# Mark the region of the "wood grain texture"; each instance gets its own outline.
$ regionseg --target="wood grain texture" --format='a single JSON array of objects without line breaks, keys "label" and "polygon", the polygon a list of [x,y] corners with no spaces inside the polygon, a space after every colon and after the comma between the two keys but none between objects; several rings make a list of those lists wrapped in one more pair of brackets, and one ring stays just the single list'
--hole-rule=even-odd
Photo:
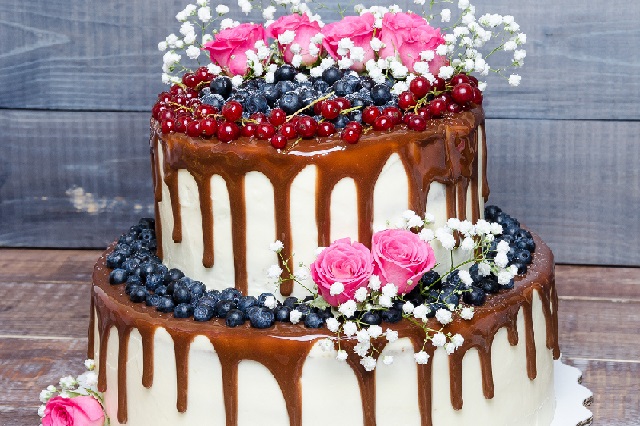
[{"label": "wood grain texture", "polygon": [[[143,216],[152,215],[152,195],[148,148],[148,113],[53,112],[37,111],[21,112],[0,110],[0,125],[4,130],[4,156],[0,157],[0,246],[39,247],[104,247]],[[640,170],[635,166],[640,154],[640,144],[635,142],[640,132],[640,122],[529,120],[494,119],[488,121],[490,202],[499,205],[538,233],[553,248],[557,262],[587,264],[640,265],[640,223],[636,219],[635,206],[640,204]],[[593,140],[594,133],[602,136],[600,140]]]},{"label": "wood grain texture", "polygon": [[[157,43],[171,32],[178,33],[179,25],[173,17],[187,2],[179,0],[156,0],[151,8],[146,0],[116,0],[108,2],[89,2],[82,0],[4,0],[0,5],[0,79],[0,108],[148,111],[157,93],[162,90],[160,75],[162,53],[157,51]],[[514,15],[528,37],[526,66],[517,72],[523,76],[523,84],[515,90],[494,78],[486,106],[490,117],[517,118],[637,120],[637,108],[640,95],[640,81],[630,78],[640,67],[638,54],[640,7],[637,3],[620,0],[596,0],[586,3],[580,0],[517,2],[509,0],[492,0],[489,4],[477,1],[477,17],[487,12]],[[328,0],[321,3],[329,6],[321,12],[327,23],[338,18],[337,3],[350,9],[355,3]],[[232,17],[243,20],[260,20],[259,11],[248,16],[237,12]],[[418,8],[411,0],[396,2],[405,10]]]},{"label": "wood grain texture", "polygon": [[[0,306],[0,382],[3,392],[0,402],[0,424],[4,426],[23,426],[37,424],[38,393],[48,385],[56,383],[62,376],[81,373],[85,355],[89,281],[84,281],[99,253],[95,251],[61,250],[30,250],[2,249],[0,253],[0,293],[9,299]],[[640,294],[640,268],[607,268],[558,265],[556,271],[558,292],[560,297],[559,314],[560,341],[564,361],[583,370],[583,384],[594,392],[594,401],[590,408],[594,412],[595,424],[611,426],[637,426],[640,415],[640,352],[634,339],[640,326],[640,317],[637,313]],[[44,309],[56,313],[59,317],[41,317]],[[20,300],[25,294],[36,295],[35,302]],[[20,320],[32,325],[19,325]]]}]

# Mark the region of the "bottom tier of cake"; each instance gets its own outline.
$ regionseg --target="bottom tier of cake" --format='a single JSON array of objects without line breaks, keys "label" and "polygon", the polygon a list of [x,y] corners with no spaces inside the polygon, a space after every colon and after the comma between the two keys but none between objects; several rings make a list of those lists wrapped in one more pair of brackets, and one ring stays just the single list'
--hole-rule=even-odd
[{"label": "bottom tier of cake", "polygon": [[[347,425],[449,425],[453,424],[496,425],[550,425],[555,408],[553,359],[559,356],[557,341],[557,296],[555,291],[553,258],[550,249],[535,236],[537,247],[527,274],[516,278],[514,289],[490,296],[471,321],[454,320],[446,329],[464,336],[464,344],[451,355],[429,344],[425,349],[431,356],[426,364],[416,364],[413,356],[423,345],[422,330],[405,320],[384,326],[398,331],[399,340],[381,346],[381,356],[374,371],[366,372],[353,352],[346,361],[337,361],[335,351],[323,349],[320,341],[333,336],[326,328],[309,329],[300,324],[277,323],[270,329],[253,329],[248,324],[234,328],[225,327],[223,319],[201,323],[188,319],[177,319],[147,306],[130,302],[122,286],[111,286],[104,255],[94,269],[92,300],[92,321],[89,332],[89,356],[95,358],[99,375],[99,389],[105,392],[106,409],[113,425],[280,425],[303,426],[332,424]],[[383,365],[383,355],[394,355],[393,365]],[[355,342],[342,341],[347,347]]]}]

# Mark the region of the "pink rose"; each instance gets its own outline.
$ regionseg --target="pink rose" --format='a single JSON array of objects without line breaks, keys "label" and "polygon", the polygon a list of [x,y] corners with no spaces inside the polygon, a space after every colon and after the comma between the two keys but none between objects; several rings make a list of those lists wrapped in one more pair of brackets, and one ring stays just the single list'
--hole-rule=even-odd
[{"label": "pink rose", "polygon": [[[320,253],[310,268],[312,280],[317,284],[319,293],[330,305],[336,306],[354,298],[355,291],[359,288],[367,286],[374,269],[372,255],[368,248],[359,242],[351,242],[350,238],[344,238],[335,241]],[[343,283],[344,291],[336,295],[331,295],[330,288],[336,282]]]},{"label": "pink rose", "polygon": [[285,62],[290,63],[294,55],[291,49],[292,44],[298,44],[301,49],[298,54],[302,56],[302,65],[311,65],[316,61],[319,55],[319,50],[314,56],[310,53],[309,48],[312,38],[322,31],[317,21],[310,21],[308,14],[291,14],[293,15],[282,16],[266,28],[267,35],[277,40],[279,35],[288,30],[295,32],[295,36],[292,43],[285,45],[279,44],[279,48],[283,54]]},{"label": "pink rose", "polygon": [[[379,51],[380,58],[398,55],[403,64],[413,73],[413,66],[416,61],[421,61],[420,52],[430,50],[435,52],[438,46],[446,42],[438,29],[431,27],[423,17],[413,13],[386,13],[383,18],[380,39],[386,46]],[[437,75],[441,66],[446,65],[447,61],[446,57],[436,55],[429,65],[431,74]]]},{"label": "pink rose", "polygon": [[[418,283],[421,276],[433,268],[436,262],[433,250],[429,244],[410,231],[401,229],[388,229],[374,234],[372,238],[372,253],[375,265],[375,272],[380,278],[382,284],[393,283],[398,287],[398,294],[405,294],[411,291]],[[412,284],[407,284],[410,279]]]},{"label": "pink rose", "polygon": [[246,50],[255,50],[255,42],[262,40],[266,43],[266,36],[264,26],[256,24],[246,23],[233,28],[230,28],[220,31],[213,40],[205,44],[203,49],[208,51],[212,62],[218,65],[231,75],[244,75],[248,70]]},{"label": "pink rose", "polygon": [[346,16],[340,21],[325,25],[321,32],[324,36],[323,45],[330,55],[335,59],[339,59],[338,50],[338,44],[342,38],[348,38],[354,43],[354,47],[360,47],[364,49],[364,57],[363,61],[356,61],[350,69],[358,71],[362,71],[367,61],[374,58],[374,53],[370,45],[373,36],[375,17],[370,13],[366,13],[360,16]]},{"label": "pink rose", "polygon": [[42,423],[43,426],[102,426],[104,422],[104,413],[101,405],[95,397],[87,396],[80,396],[72,398],[64,398],[60,396],[55,396],[47,402]]}]

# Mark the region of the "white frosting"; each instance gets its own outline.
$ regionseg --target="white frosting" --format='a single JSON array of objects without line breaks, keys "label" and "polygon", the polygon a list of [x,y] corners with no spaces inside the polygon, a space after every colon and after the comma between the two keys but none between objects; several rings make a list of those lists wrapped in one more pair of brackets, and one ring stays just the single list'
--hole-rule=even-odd
[{"label": "white frosting", "polygon": [[[463,408],[458,411],[451,407],[449,363],[448,357],[442,348],[436,350],[432,364],[432,425],[542,426],[551,424],[555,411],[553,354],[546,346],[546,325],[539,296],[535,291],[532,309],[536,351],[537,379],[531,380],[527,376],[524,316],[521,310],[517,321],[519,340],[517,346],[510,346],[504,327],[496,333],[492,348],[492,362],[495,391],[493,399],[486,399],[483,395],[480,362],[476,349],[469,350],[463,359],[462,370]],[[205,336],[197,336],[191,346],[189,356],[188,408],[184,414],[176,410],[177,384],[173,340],[163,328],[157,328],[154,338],[154,384],[148,389],[142,386],[142,347],[139,333],[134,329],[129,338],[127,372],[128,426],[224,425],[226,416],[223,402],[221,366],[213,347]],[[361,398],[357,380],[348,363],[335,360],[335,351],[324,352],[317,343],[309,353],[301,377],[303,426],[334,424],[347,425],[363,425]],[[382,355],[393,355],[394,363],[386,366],[379,360],[376,369],[376,423],[382,426],[392,425],[417,426],[421,424],[417,396],[417,371],[411,344],[404,338],[387,345]],[[289,420],[282,394],[275,379],[265,367],[254,361],[243,361],[239,364],[238,381],[238,426],[289,426]],[[106,363],[107,391],[105,395],[107,410],[112,425],[120,425],[117,419],[117,377],[118,333],[115,327],[110,330]],[[99,346],[97,325],[94,359],[98,360]]]},{"label": "white frosting", "polygon": [[[172,238],[173,220],[169,191],[163,179],[162,168],[163,158],[162,149],[156,148],[162,185],[162,200],[159,204],[159,218],[163,231],[162,236],[163,262],[171,267],[176,267],[192,278],[204,282],[209,289],[222,289],[235,285],[235,276],[233,262],[234,257],[231,234],[231,220],[229,196],[226,184],[220,176],[214,175],[211,179],[211,192],[214,220],[214,266],[206,269],[202,263],[203,250],[202,219],[196,182],[188,171],[180,170],[178,174],[178,192],[182,223],[182,243],[175,243]],[[270,266],[277,263],[277,255],[269,250],[269,244],[277,239],[275,220],[275,211],[285,206],[274,206],[274,188],[268,178],[259,172],[250,172],[245,177],[245,193],[247,232],[246,257],[247,261],[248,293],[257,296],[263,292],[275,292],[275,287],[266,279],[266,272]],[[308,266],[315,258],[318,236],[318,228],[316,222],[316,187],[317,171],[315,166],[307,166],[294,179],[291,186],[290,216],[295,268],[301,262]],[[409,206],[409,183],[407,172],[398,155],[394,153],[387,160],[374,186],[374,230],[389,223],[393,226]],[[344,178],[336,184],[331,195],[330,218],[330,240],[348,237],[358,240],[358,194],[353,178]],[[435,216],[434,229],[443,226],[447,220],[447,197],[445,185],[434,181],[430,186],[427,198],[427,211]],[[483,213],[482,180],[482,159],[484,155],[481,140],[478,144],[478,210]],[[449,268],[449,253],[436,242],[433,246],[437,259],[442,262],[438,269],[442,271]],[[471,184],[467,191],[466,217],[471,218],[472,208]],[[296,284],[293,296],[307,296],[307,291]],[[456,253],[454,260],[458,263],[468,254]]]}]

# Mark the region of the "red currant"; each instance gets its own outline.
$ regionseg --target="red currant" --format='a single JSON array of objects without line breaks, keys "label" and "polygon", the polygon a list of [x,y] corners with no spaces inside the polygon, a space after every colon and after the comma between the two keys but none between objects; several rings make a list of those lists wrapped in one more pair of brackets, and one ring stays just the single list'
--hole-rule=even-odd
[{"label": "red currant", "polygon": [[194,116],[202,118],[208,117],[214,115],[216,112],[216,108],[211,105],[205,104],[201,104],[195,108],[194,112]]},{"label": "red currant", "polygon": [[196,87],[198,83],[194,74],[187,72],[189,73],[185,73],[182,77],[182,83],[186,86],[190,88],[192,88]]},{"label": "red currant", "polygon": [[268,121],[267,116],[263,113],[259,112],[255,112],[257,113],[253,113],[250,117],[250,121],[251,120],[257,124],[263,123]]},{"label": "red currant", "polygon": [[326,100],[322,100],[317,102],[313,104],[314,111],[314,115],[322,115],[322,107],[325,101]]},{"label": "red currant", "polygon": [[410,91],[405,91],[400,94],[398,98],[398,107],[405,110],[415,106],[416,104],[416,100],[413,93]]},{"label": "red currant", "polygon": [[363,129],[363,126],[359,123],[355,121],[350,121],[350,122],[346,124],[345,129],[346,129],[350,128],[355,130],[359,133],[361,133]]},{"label": "red currant", "polygon": [[316,120],[311,117],[307,116],[301,116],[298,121],[296,125],[296,130],[299,135],[304,138],[312,138],[315,134],[317,130],[318,126]]},{"label": "red currant", "polygon": [[402,118],[402,120],[403,124],[408,125],[410,120],[416,114],[412,113],[405,113]]},{"label": "red currant", "polygon": [[362,121],[367,124],[372,125],[373,123],[381,114],[380,110],[377,107],[373,106],[368,106],[363,110],[362,117]]},{"label": "red currant", "polygon": [[244,124],[241,129],[241,135],[245,137],[251,137],[255,136],[258,125],[259,124],[249,122],[245,124]]},{"label": "red currant", "polygon": [[282,149],[286,147],[287,142],[287,138],[282,135],[278,134],[275,135],[274,135],[270,138],[270,142],[273,147],[277,149]]},{"label": "red currant", "polygon": [[472,102],[477,105],[482,105],[483,100],[483,96],[481,91],[476,87],[474,87],[473,90],[473,97]]},{"label": "red currant", "polygon": [[347,109],[351,107],[351,102],[347,99],[343,97],[338,97],[332,100],[336,102],[337,102],[341,110],[343,110]]},{"label": "red currant", "polygon": [[428,79],[422,76],[417,76],[410,82],[409,89],[415,96],[418,100],[422,98],[431,90],[431,84]]},{"label": "red currant", "polygon": [[408,128],[415,131],[422,131],[426,130],[427,125],[426,121],[423,117],[413,114],[409,120],[408,124]]},{"label": "red currant", "polygon": [[175,128],[175,123],[173,119],[168,119],[163,121],[162,120],[161,129],[162,133],[165,134],[171,133]]},{"label": "red currant", "polygon": [[387,115],[382,115],[378,117],[377,117],[374,122],[372,126],[374,130],[389,130],[393,128],[394,124],[393,119]]},{"label": "red currant", "polygon": [[200,127],[203,135],[209,137],[213,136],[216,132],[217,130],[218,124],[216,120],[211,118],[203,118],[200,122]]},{"label": "red currant", "polygon": [[473,100],[473,87],[468,83],[459,83],[453,88],[452,92],[452,96],[455,101],[460,104],[468,102]]},{"label": "red currant", "polygon": [[201,67],[197,69],[195,73],[194,72],[197,82],[199,83],[212,80],[213,76],[208,70],[206,67]]},{"label": "red currant", "polygon": [[187,124],[186,134],[191,137],[199,137],[202,133],[202,132],[199,121],[193,121]]},{"label": "red currant", "polygon": [[186,133],[188,124],[192,121],[193,121],[189,116],[185,115],[180,115],[175,121],[175,131],[181,133]]},{"label": "red currant", "polygon": [[279,126],[286,122],[286,115],[285,111],[279,108],[274,108],[271,112],[269,118],[269,122],[275,126]]},{"label": "red currant", "polygon": [[478,80],[475,76],[469,75],[468,76],[468,77],[470,81],[469,83],[473,86],[476,87],[478,87]]},{"label": "red currant", "polygon": [[444,100],[440,99],[434,99],[429,105],[429,113],[430,111],[432,117],[439,117],[445,112],[447,105],[447,104]]},{"label": "red currant", "polygon": [[336,100],[328,100],[323,103],[321,109],[321,115],[325,118],[329,120],[336,119],[339,115],[341,110],[340,106]]},{"label": "red currant", "polygon": [[462,107],[460,104],[453,102],[449,104],[447,104],[447,110],[452,113],[457,113],[462,111]]},{"label": "red currant", "polygon": [[158,95],[158,102],[170,102],[172,96],[171,93],[167,92],[163,92]]},{"label": "red currant", "polygon": [[177,95],[173,97],[171,102],[180,106],[186,106],[188,102],[188,100],[184,94],[184,93],[181,95]]},{"label": "red currant", "polygon": [[359,132],[355,129],[346,127],[341,133],[341,139],[350,144],[356,144],[358,141],[360,137],[361,133]]},{"label": "red currant", "polygon": [[224,122],[219,123],[217,131],[217,138],[221,141],[227,143],[235,139],[239,136],[240,132],[238,125],[234,122],[226,121],[222,121]]},{"label": "red currant", "polygon": [[383,109],[382,114],[388,116],[392,121],[394,125],[398,124],[402,122],[402,114],[400,110],[396,107],[391,106]]},{"label": "red currant", "polygon": [[189,88],[185,90],[184,95],[187,99],[198,99],[198,92],[192,89]]},{"label": "red currant", "polygon": [[184,89],[179,85],[175,84],[170,88],[170,93],[175,96],[176,95],[180,95],[184,93]]},{"label": "red currant", "polygon": [[223,106],[222,110],[222,114],[226,120],[231,122],[239,120],[242,116],[243,111],[242,106],[239,102],[235,101],[229,101]]},{"label": "red currant", "polygon": [[256,132],[256,137],[261,140],[266,140],[271,138],[276,133],[275,128],[272,124],[268,123],[261,123],[257,125]]},{"label": "red currant", "polygon": [[282,125],[279,130],[279,133],[288,139],[292,139],[296,137],[297,137],[297,132],[296,127],[293,123],[287,122]]},{"label": "red currant", "polygon": [[336,131],[335,125],[333,123],[329,122],[321,122],[318,127],[317,134],[319,136],[323,137],[327,137],[333,135]]},{"label": "red currant", "polygon": [[468,83],[471,81],[467,75],[463,73],[460,73],[455,75],[451,78],[450,83],[452,86],[456,86],[462,83]]},{"label": "red currant", "polygon": [[159,118],[157,119],[162,120],[173,119],[175,116],[175,114],[173,110],[167,108],[167,109],[162,110],[159,114]]},{"label": "red currant", "polygon": [[427,107],[422,107],[418,109],[417,114],[418,115],[422,117],[426,120],[431,118],[431,114],[429,108]]},{"label": "red currant", "polygon": [[434,81],[430,84],[432,84],[432,88],[436,90],[437,91],[444,91],[446,87],[446,83],[445,80],[439,77],[435,77]]}]

